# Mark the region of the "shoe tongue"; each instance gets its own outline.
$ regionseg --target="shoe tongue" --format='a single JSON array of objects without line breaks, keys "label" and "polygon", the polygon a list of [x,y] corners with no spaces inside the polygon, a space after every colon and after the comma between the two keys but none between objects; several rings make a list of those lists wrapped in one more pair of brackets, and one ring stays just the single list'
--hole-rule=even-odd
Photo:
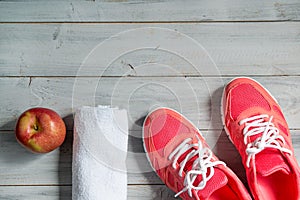
[{"label": "shoe tongue", "polygon": [[[217,167],[215,167],[214,170],[214,174],[209,181],[208,180],[205,187],[203,190],[199,190],[198,192],[198,196],[199,196],[201,200],[202,198],[205,199],[209,197],[212,193],[226,185],[228,182],[227,176],[225,174],[222,170]],[[186,163],[186,165],[184,169],[185,172],[192,170],[192,166],[194,161],[197,159],[197,155],[193,157]],[[202,180],[202,176],[200,175],[199,174],[193,184],[196,188]],[[180,163],[184,160],[185,156],[192,150],[190,150],[186,152],[178,159],[179,164]],[[210,173],[210,171],[208,168],[208,173]]]},{"label": "shoe tongue", "polygon": [[256,169],[257,173],[261,174],[263,176],[268,176],[276,172],[280,171],[283,173],[288,174],[291,172],[289,167],[284,158],[282,153],[279,150],[275,149],[268,148],[259,153],[255,156]]}]

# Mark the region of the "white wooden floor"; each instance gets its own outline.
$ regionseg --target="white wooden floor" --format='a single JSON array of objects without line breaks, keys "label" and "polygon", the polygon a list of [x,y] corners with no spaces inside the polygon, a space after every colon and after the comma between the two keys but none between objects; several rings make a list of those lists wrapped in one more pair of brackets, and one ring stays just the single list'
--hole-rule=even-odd
[{"label": "white wooden floor", "polygon": [[[232,78],[238,76],[251,76],[265,85],[278,100],[282,107],[291,130],[296,156],[300,160],[300,4],[300,0],[241,1],[243,0],[224,1],[196,0],[187,2],[182,0],[168,1],[146,1],[142,0],[116,1],[42,1],[31,0],[27,1],[0,1],[0,178],[0,199],[41,200],[48,199],[71,200],[72,122],[74,109],[81,105],[93,105],[102,104],[122,107],[128,109],[130,133],[128,149],[128,199],[173,199],[173,192],[169,191],[150,168],[143,151],[141,139],[141,125],[144,117],[150,109],[159,106],[167,106],[176,109],[184,114],[202,130],[214,152],[222,159],[245,181],[244,173],[239,156],[223,132],[219,111],[221,93],[223,85]],[[40,106],[52,108],[63,116],[68,128],[67,139],[60,149],[45,155],[36,155],[28,152],[15,141],[13,129],[17,118],[26,108]]]}]

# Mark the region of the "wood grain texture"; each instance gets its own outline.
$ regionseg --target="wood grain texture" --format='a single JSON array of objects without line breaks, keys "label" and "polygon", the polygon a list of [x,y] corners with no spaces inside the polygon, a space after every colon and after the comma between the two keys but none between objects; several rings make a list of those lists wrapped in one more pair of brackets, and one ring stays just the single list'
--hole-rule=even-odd
[{"label": "wood grain texture", "polygon": [[[39,155],[30,153],[16,142],[13,132],[6,132],[0,131],[0,159],[1,163],[0,168],[0,188],[9,185],[21,186],[32,185],[54,185],[63,186],[72,184],[72,132],[67,133],[67,138],[63,145],[58,149],[46,155]],[[163,184],[157,175],[153,171],[149,164],[143,149],[141,134],[141,130],[134,133],[131,132],[129,138],[127,163],[128,175],[128,185],[144,185]],[[245,172],[241,162],[241,158],[223,130],[202,131],[202,133],[215,154],[222,160],[234,171],[245,184],[247,184],[245,176]],[[292,130],[291,133],[295,151],[295,155],[299,163],[300,157],[299,130]]]},{"label": "wood grain texture", "polygon": [[28,200],[38,199],[45,200],[71,200],[72,198],[71,193],[72,191],[71,186],[24,186],[20,187],[16,186],[2,186],[4,187],[0,187],[0,198],[4,200]]},{"label": "wood grain texture", "polygon": [[[0,178],[1,176],[0,185],[17,185],[21,186],[28,185],[68,185],[72,184],[72,146],[73,136],[72,131],[68,131],[66,139],[62,146],[58,149],[48,154],[33,154],[18,144],[13,131],[0,131]],[[128,180],[128,184],[163,184],[153,171],[149,164],[144,152],[142,141],[142,133],[140,129],[139,131],[130,131],[129,133],[127,162]],[[205,136],[208,143],[218,153],[217,147],[221,145],[221,149],[226,148],[227,152],[227,156],[237,154],[235,150],[231,144],[223,141],[228,140],[225,134],[220,130],[215,130],[213,131],[202,131],[202,134]],[[230,159],[226,159],[233,161],[231,164],[237,169],[242,168],[238,164],[238,160]],[[222,153],[218,152],[221,157]]]},{"label": "wood grain texture", "polygon": [[[47,200],[71,200],[71,194],[72,190],[71,186],[13,186],[7,186],[3,187],[0,187],[0,198],[3,200],[22,200],[26,199],[30,200],[32,199]],[[129,200],[154,200],[152,199],[159,200],[168,200],[179,199],[174,197],[174,193],[167,188],[166,186],[162,185],[129,185],[127,191],[128,191],[127,198]]]},{"label": "wood grain texture", "polygon": [[[135,77],[109,77],[51,78],[46,77],[41,78],[4,77],[0,79],[0,92],[3,96],[0,99],[0,130],[13,130],[18,116],[29,107],[40,106],[53,108],[63,117],[69,130],[72,130],[73,124],[73,114],[77,107],[85,105],[95,106],[96,105],[104,105],[117,106],[128,110],[129,124],[130,130],[140,130],[142,125],[143,119],[151,109],[161,106],[166,106],[176,109],[185,115],[202,129],[222,129],[219,109],[223,87],[232,77],[223,78],[213,77]],[[258,81],[262,83],[277,99],[281,105],[291,129],[299,129],[300,108],[299,104],[300,100],[299,94],[300,90],[299,84],[300,80],[300,76],[290,76],[286,77],[253,77]]]},{"label": "wood grain texture", "polygon": [[149,1],[142,0],[142,1],[131,0],[127,1],[78,1],[74,0],[70,1],[40,1],[33,0],[29,1],[0,1],[0,22],[79,22],[124,22],[145,21],[149,22],[156,21],[232,21],[285,20],[299,20],[300,14],[299,1],[295,0],[281,1],[270,0],[266,1],[254,0],[250,2],[238,0],[227,2],[220,0],[212,2],[208,0],[203,0],[199,1],[195,0],[187,2],[182,0],[170,1],[159,1],[155,0]]},{"label": "wood grain texture", "polygon": [[[174,193],[164,185],[150,167],[143,149],[141,129],[145,115],[152,109],[159,106],[167,106],[178,110],[186,116],[199,127],[215,154],[222,160],[247,184],[239,155],[222,129],[219,108],[223,86],[232,78],[238,76],[251,76],[263,84],[278,99],[290,126],[296,158],[300,161],[300,139],[299,135],[300,103],[300,13],[300,0],[289,0],[245,1],[241,0],[225,1],[194,0],[187,2],[183,0],[168,1],[164,0],[94,0],[90,1],[72,0],[57,1],[35,0],[23,1],[5,0],[0,2],[0,180],[0,199],[9,200],[71,200],[72,192],[72,144],[73,114],[78,106],[104,104],[128,109],[129,129],[127,166],[128,172],[128,200],[174,199]],[[35,106],[50,107],[63,116],[68,128],[66,142],[58,149],[46,155],[31,154],[16,142],[13,130],[18,116],[26,109]]]},{"label": "wood grain texture", "polygon": [[[35,191],[30,195],[36,195],[44,198],[55,199],[57,195],[64,199],[71,199],[71,192],[68,188],[72,185],[71,178],[72,142],[72,134],[68,133],[67,139],[60,149],[46,155],[35,155],[30,153],[18,144],[14,139],[14,134],[11,132],[0,132],[0,159],[1,163],[0,170],[0,195],[1,199],[20,199],[24,194],[27,198],[26,190]],[[165,187],[156,174],[151,171],[145,173],[143,168],[132,173],[128,173],[128,199],[136,198],[147,199],[160,199],[171,198],[173,193]],[[220,130],[214,132],[222,132],[218,137],[213,136],[211,131],[201,131],[210,144],[214,139],[216,143],[212,148],[213,152],[233,170],[245,184],[247,184],[243,167],[238,153],[227,137],[224,131]],[[292,130],[291,133],[295,151],[295,155],[298,160],[300,159],[299,131]],[[128,153],[143,152],[143,148],[141,144],[141,138],[137,138],[139,142],[129,140]],[[143,157],[139,157],[139,165],[150,166],[144,154]],[[136,159],[129,158],[128,163],[136,162]],[[18,192],[13,194],[11,190],[14,187]]]},{"label": "wood grain texture", "polygon": [[[183,23],[177,24],[121,24],[70,24],[0,24],[0,76],[128,76],[194,76],[265,75],[300,75],[300,22],[282,22],[278,23],[241,23],[187,24]],[[78,73],[81,65],[85,68],[85,73]]]},{"label": "wood grain texture", "polygon": [[[152,172],[144,154],[141,139],[141,126],[144,116],[150,108],[158,105],[173,107],[180,110],[201,128],[210,129],[204,133],[215,153],[231,167],[245,183],[244,173],[238,154],[226,136],[221,130],[219,106],[222,89],[222,84],[227,82],[230,78],[225,79],[201,77],[184,78],[180,77],[148,77],[92,78],[30,78],[15,78],[9,77],[0,79],[0,90],[4,97],[1,101],[2,107],[1,113],[5,116],[2,120],[2,129],[12,129],[16,118],[11,115],[8,120],[9,113],[13,113],[17,116],[28,106],[34,106],[38,102],[40,106],[55,107],[60,114],[66,116],[65,121],[72,130],[72,97],[74,85],[80,84],[74,89],[78,92],[74,101],[76,105],[86,105],[101,104],[118,105],[128,109],[130,122],[130,133],[128,150],[130,155],[127,162],[129,170],[128,179],[128,184],[162,184],[158,177]],[[1,144],[0,149],[1,185],[71,185],[72,132],[69,132],[67,140],[60,149],[49,154],[41,156],[29,153],[16,142],[12,131],[5,131],[0,133]],[[297,109],[299,101],[297,95],[299,91],[298,82],[300,77],[256,77],[256,79],[265,85],[278,99],[284,110],[289,123],[293,129],[299,129],[297,122],[299,113]],[[292,130],[296,156],[298,159],[300,153],[299,130]],[[138,188],[131,193],[140,198],[151,198],[158,193],[146,193],[144,197],[140,196]],[[21,95],[22,99],[16,99],[16,94]],[[34,174],[31,173],[33,168],[37,169]],[[65,195],[66,190],[58,194]],[[195,92],[196,96],[191,95],[191,91]],[[0,189],[7,191],[5,186]],[[197,111],[194,106],[199,106]],[[156,95],[152,96],[155,90]],[[41,192],[42,188],[36,191]]]}]

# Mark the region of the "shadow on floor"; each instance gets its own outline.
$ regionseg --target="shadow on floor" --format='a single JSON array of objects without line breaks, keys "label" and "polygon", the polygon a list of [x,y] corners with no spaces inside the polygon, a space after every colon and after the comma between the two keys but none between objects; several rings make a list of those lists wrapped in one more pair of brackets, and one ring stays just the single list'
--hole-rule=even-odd
[{"label": "shadow on floor", "polygon": [[[132,131],[130,131],[128,139],[128,154],[127,158],[128,181],[129,184],[134,183],[137,178],[139,183],[144,182],[147,188],[149,186],[154,200],[169,199],[167,200],[177,199],[174,196],[174,192],[167,188],[153,170],[149,163],[145,153],[143,145],[142,132],[142,127],[145,117],[145,115],[135,122],[134,128],[129,129],[135,129]],[[128,163],[128,162],[133,160],[137,163]],[[131,197],[129,192],[127,198]],[[135,198],[139,198],[136,195]]]},{"label": "shadow on floor", "polygon": [[211,98],[212,98],[211,104],[212,116],[212,132],[211,134],[219,135],[216,144],[213,148],[213,151],[220,160],[224,161],[229,168],[234,172],[235,172],[244,184],[246,187],[247,185],[247,181],[246,177],[245,170],[242,164],[241,158],[238,152],[235,147],[229,139],[223,128],[223,126],[221,126],[222,130],[220,130],[220,128],[219,124],[222,124],[221,113],[221,100],[223,92],[223,87],[221,87],[214,91]]},{"label": "shadow on floor", "polygon": [[[58,171],[59,189],[59,199],[62,200],[71,200],[72,198],[72,153],[73,135],[73,131],[67,131],[66,137],[64,143],[60,146],[59,151]],[[67,123],[71,120],[69,119],[73,119],[73,115],[69,115],[62,119]]]}]

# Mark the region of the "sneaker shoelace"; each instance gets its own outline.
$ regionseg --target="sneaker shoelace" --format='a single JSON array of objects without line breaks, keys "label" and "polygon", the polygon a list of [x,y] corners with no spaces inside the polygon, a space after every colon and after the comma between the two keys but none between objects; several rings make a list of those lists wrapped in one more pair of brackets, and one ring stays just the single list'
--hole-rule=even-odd
[{"label": "sneaker shoelace", "polygon": [[[183,171],[185,167],[189,160],[195,156],[197,156],[192,165],[191,170],[187,171],[184,180],[184,188],[174,196],[177,197],[184,192],[188,191],[189,196],[192,197],[192,191],[193,189],[197,191],[205,188],[207,181],[213,177],[214,173],[214,166],[221,164],[225,166],[224,162],[217,160],[212,161],[213,155],[212,151],[208,148],[204,148],[198,136],[197,137],[198,143],[190,143],[192,140],[192,138],[188,138],[186,139],[172,151],[168,158],[169,160],[174,159],[172,165],[173,168],[176,169],[178,160],[180,157],[188,151],[191,150],[179,164],[180,168],[179,172],[179,176],[182,177],[183,175]],[[202,181],[197,185],[199,186],[194,186],[194,183],[199,174],[202,176]],[[197,149],[194,147],[198,147]]]},{"label": "sneaker shoelace", "polygon": [[[259,115],[244,119],[239,122],[239,126],[245,124],[245,128],[243,130],[244,140],[244,144],[247,145],[246,150],[247,155],[248,155],[247,159],[246,164],[249,169],[250,165],[250,161],[252,157],[254,159],[256,154],[260,153],[262,151],[266,148],[274,148],[291,155],[292,151],[286,148],[282,147],[282,144],[285,145],[285,139],[279,133],[279,129],[272,124],[273,116],[269,116],[265,114],[261,114],[263,115]],[[256,138],[253,142],[249,142],[248,139],[250,137],[258,134],[262,134],[260,137]]]}]

